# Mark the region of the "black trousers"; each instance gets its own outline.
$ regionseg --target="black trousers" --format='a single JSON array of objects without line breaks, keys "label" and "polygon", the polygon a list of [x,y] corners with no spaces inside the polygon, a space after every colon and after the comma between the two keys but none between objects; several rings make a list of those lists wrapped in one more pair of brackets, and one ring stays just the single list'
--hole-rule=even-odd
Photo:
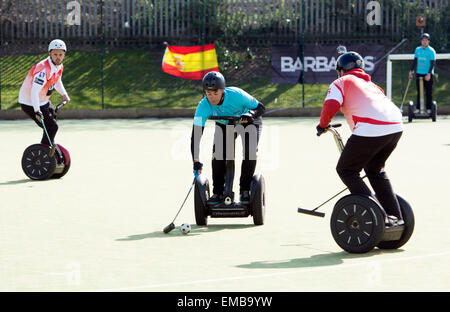
[{"label": "black trousers", "polygon": [[359,194],[372,195],[372,193],[360,176],[360,170],[364,170],[375,193],[378,200],[388,215],[393,215],[401,219],[402,217],[400,207],[397,199],[389,179],[384,169],[386,161],[396,147],[401,136],[402,132],[392,134],[378,137],[365,137],[353,135],[349,138],[339,159],[336,169],[342,181],[348,188],[352,194]]},{"label": "black trousers", "polygon": [[217,122],[214,138],[212,165],[213,185],[213,194],[222,194],[225,186],[225,179],[227,162],[230,161],[234,162],[234,154],[235,140],[239,134],[243,141],[243,158],[241,167],[240,186],[240,193],[250,190],[251,182],[255,171],[257,160],[257,148],[262,128],[262,121],[259,117],[254,124],[248,125],[226,126]]},{"label": "black trousers", "polygon": [[[58,126],[54,114],[54,110],[51,108],[49,103],[48,103],[40,107],[40,109],[44,117],[44,124],[50,138],[53,143],[54,139],[58,130]],[[43,129],[43,127],[40,121],[36,120],[35,115],[34,109],[32,106],[21,104],[22,110],[33,120],[34,120],[37,125]],[[48,140],[47,136],[44,131],[41,141],[42,144],[50,145],[50,142]]]},{"label": "black trousers", "polygon": [[424,90],[424,97],[426,108],[427,109],[431,109],[432,105],[432,93],[433,77],[432,73],[430,76],[430,80],[426,81],[424,78],[427,75],[417,74],[416,75],[417,96],[416,108],[420,110],[420,77],[423,77]]}]

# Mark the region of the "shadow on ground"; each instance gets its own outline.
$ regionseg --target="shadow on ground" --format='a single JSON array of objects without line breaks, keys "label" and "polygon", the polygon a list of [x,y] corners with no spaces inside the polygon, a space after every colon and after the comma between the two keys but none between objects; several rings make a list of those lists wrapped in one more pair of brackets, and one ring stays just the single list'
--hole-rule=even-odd
[{"label": "shadow on ground", "polygon": [[401,253],[403,250],[399,249],[395,250],[385,250],[375,249],[370,252],[363,254],[350,254],[344,251],[335,253],[316,254],[306,258],[300,258],[271,261],[270,260],[264,261],[257,261],[246,264],[238,265],[235,267],[249,269],[277,269],[300,268],[304,268],[328,266],[343,264],[345,259],[368,258],[383,254]]},{"label": "shadow on ground", "polygon": [[28,179],[21,179],[19,180],[10,181],[4,182],[0,182],[0,185],[11,185],[22,184],[32,182],[39,182],[39,181]]},{"label": "shadow on ground", "polygon": [[185,236],[196,236],[205,233],[215,232],[223,230],[234,230],[245,229],[251,227],[256,227],[252,224],[229,225],[215,224],[216,225],[200,226],[193,225],[190,233],[186,235],[181,233],[178,226],[173,230],[167,234],[163,233],[163,227],[161,230],[148,233],[131,235],[125,238],[116,239],[116,241],[132,241],[153,238],[167,238]]}]

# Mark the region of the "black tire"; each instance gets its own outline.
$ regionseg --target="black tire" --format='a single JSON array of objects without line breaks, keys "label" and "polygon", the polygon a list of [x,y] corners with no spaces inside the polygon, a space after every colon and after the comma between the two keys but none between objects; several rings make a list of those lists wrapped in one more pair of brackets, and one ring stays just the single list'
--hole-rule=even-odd
[{"label": "black tire", "polygon": [[413,211],[409,203],[404,199],[401,196],[397,195],[397,198],[399,202],[402,214],[405,224],[405,228],[403,233],[400,239],[396,241],[383,241],[379,243],[377,247],[381,249],[397,249],[406,244],[412,235],[414,229],[415,221]]},{"label": "black tire", "polygon": [[[68,157],[68,162],[61,173],[54,173],[51,178],[54,179],[58,179],[62,177],[69,171],[71,164],[71,158],[67,150],[66,150],[61,146],[58,144],[62,152],[63,159],[59,159],[58,162],[61,163],[66,163],[66,158],[64,157]],[[57,152],[55,152],[55,155],[57,155]],[[67,155],[64,154],[67,153]],[[63,149],[65,150],[62,150]]]},{"label": "black tire", "polygon": [[343,197],[335,204],[330,221],[331,231],[334,239],[339,246],[344,250],[350,253],[365,253],[370,251],[377,246],[384,234],[384,220],[385,214],[381,207],[373,200],[367,196],[351,194]]},{"label": "black tire", "polygon": [[437,114],[437,105],[435,101],[433,101],[431,109],[431,116],[432,122],[436,122]]},{"label": "black tire", "polygon": [[252,199],[250,204],[251,212],[253,217],[253,221],[255,225],[263,225],[265,217],[265,209],[266,205],[265,198],[265,181],[262,175],[255,175],[253,178],[251,190],[255,193],[251,194]]},{"label": "black tire", "polygon": [[22,159],[22,168],[24,172],[30,179],[35,180],[44,180],[50,178],[53,174],[55,170],[56,166],[56,157],[54,154],[51,158],[50,155],[51,150],[48,146],[40,144],[35,144],[30,146],[24,151]]},{"label": "black tire", "polygon": [[412,122],[412,121],[414,117],[414,107],[413,102],[409,102],[408,109],[408,121],[409,123]]},{"label": "black tire", "polygon": [[[199,226],[203,226],[207,225],[207,207],[206,202],[210,196],[209,187],[209,183],[207,179],[202,179],[198,178],[195,185],[194,196],[194,204],[196,224]],[[203,197],[202,195],[203,192]]]}]

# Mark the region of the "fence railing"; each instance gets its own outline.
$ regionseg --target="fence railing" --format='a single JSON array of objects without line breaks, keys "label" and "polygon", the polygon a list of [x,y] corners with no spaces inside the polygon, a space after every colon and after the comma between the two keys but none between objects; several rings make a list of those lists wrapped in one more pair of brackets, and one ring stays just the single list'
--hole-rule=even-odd
[{"label": "fence railing", "polygon": [[[234,28],[243,35],[256,38],[283,37],[296,39],[303,35],[316,38],[350,38],[358,36],[397,37],[411,26],[415,26],[416,16],[422,15],[433,23],[439,23],[441,12],[448,7],[449,0],[380,0],[376,1],[362,0],[2,0],[0,5],[1,15],[1,34],[3,41],[61,38],[70,39],[121,39],[128,38],[149,40],[174,39],[193,39],[204,40]],[[368,21],[370,12],[378,15],[372,22]]]}]

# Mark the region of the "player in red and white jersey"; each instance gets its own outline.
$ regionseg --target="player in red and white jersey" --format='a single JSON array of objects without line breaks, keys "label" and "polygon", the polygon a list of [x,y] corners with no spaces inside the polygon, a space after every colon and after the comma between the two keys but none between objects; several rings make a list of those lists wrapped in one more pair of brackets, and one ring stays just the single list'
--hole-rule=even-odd
[{"label": "player in red and white jersey", "polygon": [[384,169],[386,161],[396,146],[402,134],[403,129],[402,116],[397,106],[385,96],[383,90],[372,82],[370,76],[364,70],[364,60],[357,52],[348,52],[340,56],[336,63],[336,70],[339,77],[331,84],[322,109],[320,122],[317,128],[317,135],[321,135],[325,131],[331,120],[339,110],[343,113],[352,132],[351,136],[348,140],[338,162],[336,169],[341,179],[348,188],[352,194],[362,194],[374,196],[360,176],[360,171],[364,169],[379,202],[388,214],[397,218],[399,223],[403,223],[399,204],[389,179]]},{"label": "player in red and white jersey", "polygon": [[[51,41],[48,48],[49,56],[45,59],[36,64],[31,68],[22,85],[19,92],[19,103],[23,111],[42,128],[40,120],[42,118],[51,140],[53,141],[58,129],[58,126],[54,117],[54,112],[50,105],[49,99],[54,89],[62,95],[62,100],[68,103],[70,99],[65,89],[61,80],[62,73],[64,68],[62,63],[67,49],[65,44],[62,40],[56,39]],[[49,145],[48,139],[44,132],[41,143]]]}]

